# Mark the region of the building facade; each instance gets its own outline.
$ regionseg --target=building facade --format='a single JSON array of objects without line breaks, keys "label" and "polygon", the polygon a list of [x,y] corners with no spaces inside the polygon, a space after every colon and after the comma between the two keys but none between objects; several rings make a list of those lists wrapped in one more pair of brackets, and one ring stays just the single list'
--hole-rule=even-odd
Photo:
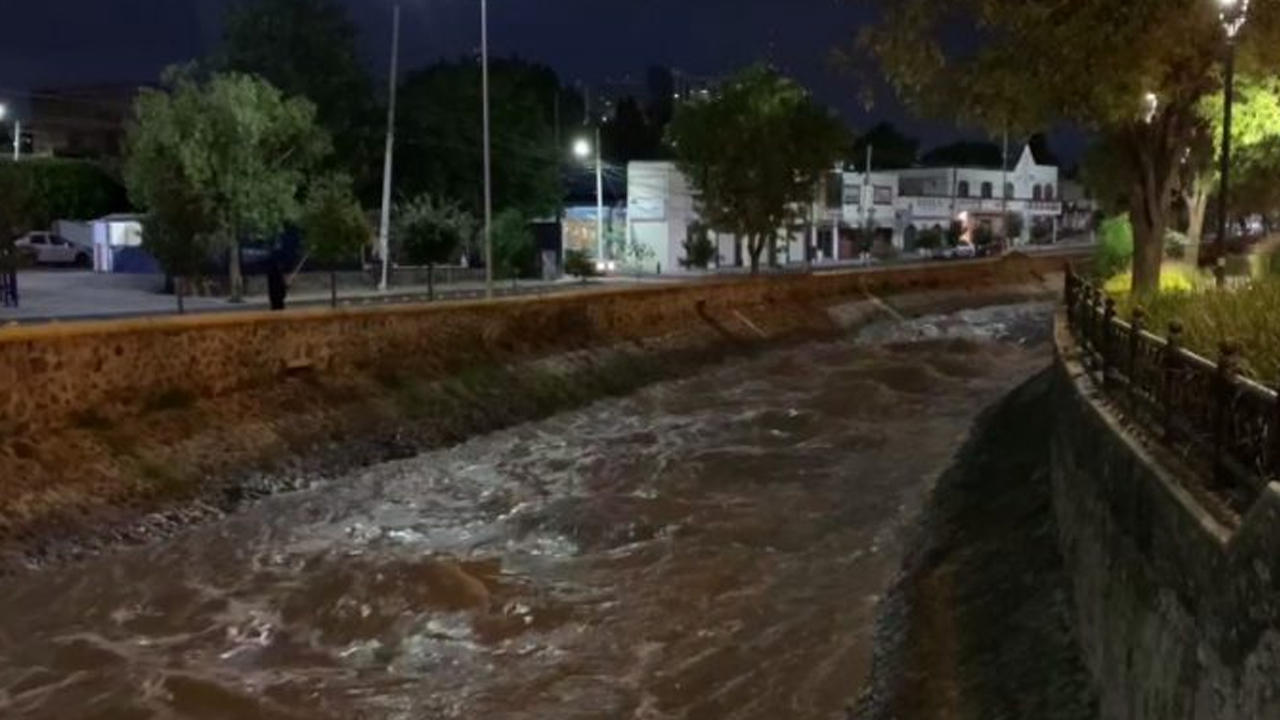
[{"label": "building facade", "polygon": [[36,154],[78,157],[110,158],[121,156],[129,121],[132,117],[134,102],[140,91],[138,85],[99,85],[67,88],[42,88],[32,93],[30,102],[33,149]]},{"label": "building facade", "polygon": [[1036,236],[1056,240],[1063,213],[1058,167],[1038,164],[1029,148],[1025,148],[1016,164],[1006,169],[954,167],[944,168],[915,168],[874,173],[868,179],[863,173],[847,172],[843,174],[845,193],[842,221],[855,227],[873,227],[890,236],[894,248],[908,252],[916,250],[916,238],[925,230],[945,230],[954,221],[963,223],[969,231],[983,226],[999,237],[1007,237],[1009,217],[1018,217],[1020,228],[1012,244],[1026,244]]},{"label": "building facade", "polygon": [[[1010,244],[1056,241],[1065,215],[1058,167],[1038,164],[1029,148],[1023,151],[1017,163],[1007,168],[917,168],[871,172],[837,171],[829,175],[825,196],[809,208],[797,208],[797,225],[782,230],[778,246],[779,262],[791,264],[806,262],[838,262],[854,260],[868,250],[866,238],[873,237],[876,245],[905,253],[920,250],[917,241],[923,231],[946,230],[956,221],[963,225],[967,242],[978,228],[985,228],[998,237],[1006,237],[1008,219],[1016,216],[1020,228]],[[666,268],[681,268],[684,242],[699,219],[691,187],[672,162],[633,162],[628,167],[628,209],[625,228],[628,239],[647,245]],[[733,236],[713,235],[719,249],[720,265],[745,265],[745,250]]]}]

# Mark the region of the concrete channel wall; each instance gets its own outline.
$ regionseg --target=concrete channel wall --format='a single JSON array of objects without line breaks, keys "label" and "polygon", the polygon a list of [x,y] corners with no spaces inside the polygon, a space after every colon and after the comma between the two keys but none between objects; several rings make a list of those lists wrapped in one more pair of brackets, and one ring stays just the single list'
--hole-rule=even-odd
[{"label": "concrete channel wall", "polygon": [[1092,380],[1083,371],[1075,346],[1060,315],[1056,329],[1058,352],[1054,393],[1055,423],[1052,440],[1053,492],[1063,554],[1072,579],[1079,642],[1098,687],[1103,720],[1257,720],[1280,717],[1280,483],[1265,488],[1251,511],[1237,522],[1216,519],[1197,499],[1196,479],[1185,474],[1173,454],[1133,435],[1100,399]]},{"label": "concrete channel wall", "polygon": [[[640,387],[647,382],[694,373],[700,365],[759,345],[831,336],[870,318],[893,316],[880,297],[923,298],[938,299],[943,307],[995,302],[1004,290],[1032,285],[1043,298],[1045,277],[1059,272],[1069,257],[1012,257],[1001,260],[895,268],[866,272],[700,282],[635,289],[594,289],[537,299],[149,319],[0,329],[0,577],[7,565],[29,566],[31,553],[45,555],[49,538],[72,537],[174,508],[232,510],[242,501],[366,465],[419,452]],[[142,542],[152,531],[112,530],[111,536]],[[185,509],[178,524],[192,521]]]},{"label": "concrete channel wall", "polygon": [[537,299],[354,309],[180,317],[0,329],[0,438],[58,426],[84,411],[109,415],[138,408],[158,395],[182,394],[204,399],[255,388],[296,373],[341,374],[374,369],[429,369],[446,374],[492,358],[530,357],[612,343],[640,341],[672,334],[730,329],[773,335],[825,324],[824,308],[842,299],[952,287],[979,287],[1025,281],[1030,275],[1060,271],[1063,258],[1022,259],[994,262],[775,279],[698,283],[640,289],[595,291]]}]

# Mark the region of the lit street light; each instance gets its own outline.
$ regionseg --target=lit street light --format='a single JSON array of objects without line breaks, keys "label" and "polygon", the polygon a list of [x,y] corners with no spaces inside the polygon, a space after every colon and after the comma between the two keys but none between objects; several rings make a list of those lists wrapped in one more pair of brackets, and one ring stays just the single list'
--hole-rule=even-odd
[{"label": "lit street light", "polygon": [[603,165],[601,155],[601,134],[598,125],[595,130],[595,139],[594,148],[587,138],[580,138],[575,141],[573,148],[574,156],[583,161],[587,161],[592,155],[594,150],[596,178],[597,218],[597,236],[598,268],[603,271],[606,267],[604,208],[603,187]]},{"label": "lit street light", "polygon": [[[15,117],[13,125],[13,131],[12,148],[14,161],[20,160],[21,150],[21,122]],[[0,123],[8,116],[8,107],[5,103],[0,103]]]},{"label": "lit street light", "polygon": [[1215,271],[1217,286],[1221,290],[1225,285],[1226,253],[1232,141],[1236,40],[1247,19],[1249,0],[1219,0],[1221,7],[1220,17],[1226,36],[1226,50],[1224,92],[1224,113],[1221,161],[1221,182],[1219,195],[1218,255]]}]

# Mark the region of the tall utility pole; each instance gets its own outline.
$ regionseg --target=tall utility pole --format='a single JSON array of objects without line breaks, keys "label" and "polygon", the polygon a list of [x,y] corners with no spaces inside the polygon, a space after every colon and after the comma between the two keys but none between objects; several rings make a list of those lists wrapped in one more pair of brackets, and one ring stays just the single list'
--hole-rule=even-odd
[{"label": "tall utility pole", "polygon": [[1001,222],[1005,229],[1004,233],[1007,246],[1016,244],[1017,240],[1008,237],[1008,202],[1010,194],[1008,190],[1009,148],[1009,136],[1007,122],[1003,131],[1002,152],[1002,179],[1000,191],[1002,203]]},{"label": "tall utility pole", "polygon": [[400,24],[400,7],[397,3],[393,9],[393,29],[389,85],[389,98],[381,210],[379,233],[379,251],[381,259],[381,271],[378,290],[387,291],[389,283],[390,254],[389,239],[391,212],[391,203],[396,113],[396,102],[398,86],[398,67]]},{"label": "tall utility pole", "polygon": [[483,121],[484,203],[484,229],[486,298],[494,297],[492,225],[492,179],[489,77],[488,47],[487,0],[481,0],[481,35],[482,69]]},{"label": "tall utility pole", "polygon": [[[598,123],[595,129],[595,145],[596,155],[595,159],[597,207],[597,227],[598,253],[602,266],[607,266],[605,232],[604,203],[603,169],[601,135],[601,130]],[[606,267],[601,267],[602,271]]]},{"label": "tall utility pole", "polygon": [[1220,290],[1226,285],[1226,258],[1229,224],[1228,220],[1233,123],[1234,85],[1236,50],[1236,40],[1247,19],[1250,0],[1221,0],[1221,19],[1226,36],[1223,133],[1220,171],[1221,177],[1218,214],[1217,263],[1215,269],[1216,285]]}]

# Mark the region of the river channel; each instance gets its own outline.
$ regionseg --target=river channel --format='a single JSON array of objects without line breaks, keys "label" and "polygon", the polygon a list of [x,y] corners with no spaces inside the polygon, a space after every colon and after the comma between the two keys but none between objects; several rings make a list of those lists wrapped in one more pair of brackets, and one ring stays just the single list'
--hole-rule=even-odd
[{"label": "river channel", "polygon": [[411,459],[377,466],[306,491],[272,498],[234,516],[153,545],[0,583],[0,717],[17,720],[267,719],[704,720],[839,719],[858,698],[871,666],[877,607],[900,568],[904,535],[980,413],[1048,364],[1048,308],[1011,305],[873,326],[844,341],[813,344],[741,358],[694,376]]}]

